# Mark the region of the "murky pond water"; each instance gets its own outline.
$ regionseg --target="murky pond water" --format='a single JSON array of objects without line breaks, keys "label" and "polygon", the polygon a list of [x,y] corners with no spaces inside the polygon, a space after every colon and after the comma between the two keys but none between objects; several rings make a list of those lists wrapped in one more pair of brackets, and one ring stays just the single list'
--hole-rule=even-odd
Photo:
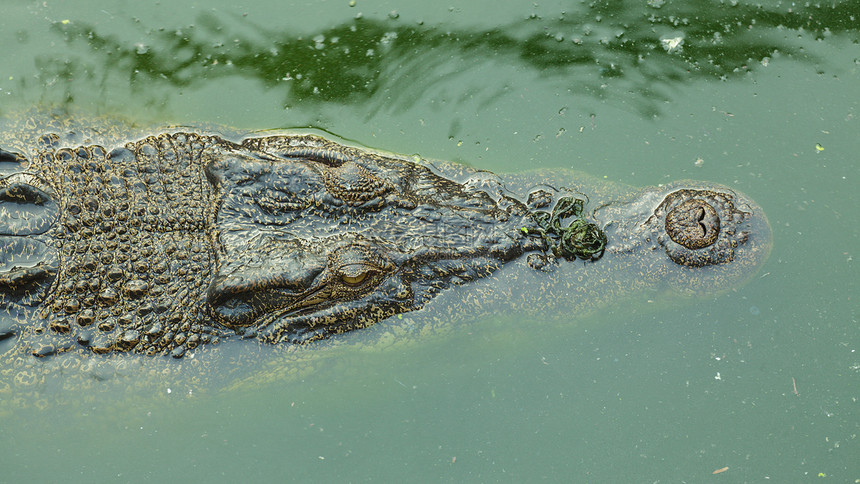
[{"label": "murky pond water", "polygon": [[150,398],[122,392],[135,373],[126,368],[103,400],[66,388],[66,405],[9,410],[0,427],[0,481],[44,480],[271,479],[306,481],[477,481],[698,482],[719,470],[734,482],[789,482],[826,476],[845,483],[860,479],[860,326],[858,322],[860,95],[860,6],[851,1],[822,4],[710,2],[470,2],[468,6],[413,2],[149,2],[48,2],[6,5],[0,23],[4,70],[0,83],[0,116],[36,106],[57,106],[133,119],[142,124],[225,125],[240,129],[315,128],[376,148],[460,162],[497,172],[571,168],[611,181],[642,187],[683,179],[706,180],[738,188],[762,205],[774,230],[774,250],[762,271],[745,286],[716,297],[663,301],[645,295],[606,306],[593,314],[543,321],[501,312],[426,339],[374,348],[347,346],[309,363],[307,371],[270,374],[247,385],[163,387]]}]

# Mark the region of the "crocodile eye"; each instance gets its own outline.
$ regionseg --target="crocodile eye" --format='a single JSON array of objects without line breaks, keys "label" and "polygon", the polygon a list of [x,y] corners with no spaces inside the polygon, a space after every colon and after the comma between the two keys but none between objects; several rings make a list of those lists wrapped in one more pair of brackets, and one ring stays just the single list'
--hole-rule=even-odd
[{"label": "crocodile eye", "polygon": [[364,272],[359,274],[350,276],[351,275],[342,275],[341,279],[343,283],[349,286],[356,286],[361,285],[367,278],[370,272]]},{"label": "crocodile eye", "polygon": [[393,270],[394,266],[386,260],[372,247],[358,244],[336,248],[329,256],[329,270],[332,276],[328,281],[333,284],[332,297],[359,297],[371,290],[383,280],[385,275]]}]

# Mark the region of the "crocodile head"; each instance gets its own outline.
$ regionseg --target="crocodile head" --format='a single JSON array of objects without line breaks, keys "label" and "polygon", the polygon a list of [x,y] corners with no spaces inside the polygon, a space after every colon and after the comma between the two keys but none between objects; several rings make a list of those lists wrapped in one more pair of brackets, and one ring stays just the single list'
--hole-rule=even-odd
[{"label": "crocodile head", "polygon": [[[454,180],[410,159],[349,148],[314,136],[277,136],[247,139],[228,152],[219,154],[206,168],[216,192],[215,220],[219,265],[207,293],[207,311],[214,322],[230,331],[272,342],[285,341],[301,343],[368,326],[391,316],[420,308],[447,287],[487,277],[529,251],[525,270],[551,270],[550,242],[533,235],[542,229],[536,208],[558,207],[563,192],[533,188],[511,197],[495,174],[467,172]],[[718,185],[680,182],[656,188],[647,188],[624,198],[603,202],[590,217],[607,235],[606,256],[593,271],[580,271],[620,285],[657,287],[661,282],[682,293],[714,292],[731,287],[755,272],[770,251],[770,229],[762,210],[745,195]],[[582,295],[593,283],[577,287],[572,278],[552,283]]]},{"label": "crocodile head", "polygon": [[247,138],[239,149],[230,150],[207,166],[207,176],[216,188],[218,268],[207,294],[208,312],[215,322],[238,333],[268,341],[305,342],[368,326],[390,316],[419,308],[445,288],[487,276],[521,254],[544,248],[543,242],[524,233],[522,227],[534,227],[527,206],[501,193],[499,183],[479,177],[461,184],[438,175],[429,168],[403,158],[354,150],[311,136]]}]

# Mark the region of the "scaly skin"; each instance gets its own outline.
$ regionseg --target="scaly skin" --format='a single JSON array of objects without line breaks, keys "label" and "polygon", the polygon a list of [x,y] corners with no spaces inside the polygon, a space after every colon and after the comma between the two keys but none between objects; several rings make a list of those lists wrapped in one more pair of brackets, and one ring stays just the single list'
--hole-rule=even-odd
[{"label": "scaly skin", "polygon": [[[281,134],[230,139],[204,131],[167,129],[150,136],[117,122],[80,121],[42,114],[8,120],[0,139],[0,372],[22,383],[42,381],[35,360],[112,354],[172,355],[177,358],[227,339],[251,339],[278,345],[302,344],[385,322],[397,327],[391,317],[418,310],[409,321],[435,327],[507,306],[524,313],[548,314],[587,311],[625,295],[665,286],[680,292],[715,292],[735,285],[755,272],[770,251],[770,229],[760,208],[743,195],[721,186],[688,182],[637,191],[565,172],[500,176],[446,163],[432,162],[346,146],[312,135]],[[567,194],[588,199],[588,219],[609,237],[604,256],[596,261],[569,261],[555,257],[546,238],[537,237],[536,211],[548,211]]]}]

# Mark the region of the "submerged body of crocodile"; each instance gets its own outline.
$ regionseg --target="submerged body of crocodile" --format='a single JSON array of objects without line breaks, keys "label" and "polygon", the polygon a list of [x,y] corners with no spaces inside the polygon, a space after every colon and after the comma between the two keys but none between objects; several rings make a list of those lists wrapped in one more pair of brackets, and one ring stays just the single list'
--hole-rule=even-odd
[{"label": "submerged body of crocodile", "polygon": [[[519,283],[536,287],[548,307],[570,298],[570,306],[598,291],[609,296],[666,283],[680,290],[723,288],[751,274],[770,251],[770,229],[759,207],[742,195],[726,188],[687,182],[630,193],[586,186],[563,187],[553,176],[504,178],[485,172],[349,147],[312,135],[251,136],[236,141],[188,130],[169,130],[153,136],[85,135],[56,122],[29,136],[0,135],[0,341],[0,352],[21,360],[70,351],[182,355],[190,349],[232,337],[300,343],[362,328],[396,315],[423,308],[430,301],[501,276],[503,267],[515,264]],[[588,221],[609,236],[604,259],[593,262],[559,260],[536,214],[550,212],[568,194],[590,199]],[[527,302],[528,290],[483,287],[464,296],[479,305],[486,299]]]}]

